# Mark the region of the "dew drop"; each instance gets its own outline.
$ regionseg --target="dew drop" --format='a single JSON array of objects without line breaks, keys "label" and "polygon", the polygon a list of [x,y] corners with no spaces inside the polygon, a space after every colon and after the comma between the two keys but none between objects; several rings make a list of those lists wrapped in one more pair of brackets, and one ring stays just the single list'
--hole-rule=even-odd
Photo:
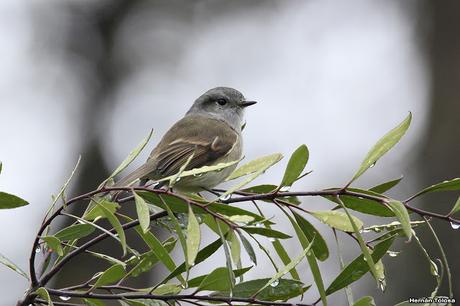
[{"label": "dew drop", "polygon": [[392,251],[387,251],[387,254],[391,257],[396,257],[398,256],[400,252]]},{"label": "dew drop", "polygon": [[227,194],[223,196],[222,195],[221,200],[226,201],[230,199],[231,198],[231,194]]},{"label": "dew drop", "polygon": [[59,299],[63,301],[69,301],[71,298],[72,297],[66,296],[59,296]]},{"label": "dew drop", "polygon": [[369,166],[369,168],[373,168],[376,164],[376,162],[375,162]]},{"label": "dew drop", "polygon": [[275,242],[277,240],[274,238],[269,238],[270,243],[271,242]]},{"label": "dew drop", "polygon": [[155,182],[153,182],[150,186],[153,188],[155,188],[161,183],[157,181]]},{"label": "dew drop", "polygon": [[192,176],[196,177],[200,177],[203,176],[203,173],[197,173]]},{"label": "dew drop", "polygon": [[176,183],[180,181],[181,179],[181,177],[178,177],[175,181]]},{"label": "dew drop", "polygon": [[284,186],[280,188],[279,191],[284,192],[288,192],[290,190],[291,186]]},{"label": "dew drop", "polygon": [[35,249],[35,253],[41,253],[41,247],[39,246]]},{"label": "dew drop", "polygon": [[450,221],[451,227],[455,230],[456,230],[460,228],[460,224],[459,223],[451,222]]},{"label": "dew drop", "polygon": [[278,286],[279,282],[279,280],[277,279],[273,281],[270,285],[271,287],[275,287]]}]

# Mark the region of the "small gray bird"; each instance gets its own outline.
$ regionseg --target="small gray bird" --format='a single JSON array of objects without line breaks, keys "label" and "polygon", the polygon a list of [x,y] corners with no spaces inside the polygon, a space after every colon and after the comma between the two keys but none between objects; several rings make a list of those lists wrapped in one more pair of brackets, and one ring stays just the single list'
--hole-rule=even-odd
[{"label": "small gray bird", "polygon": [[[243,117],[245,108],[256,103],[255,101],[246,101],[242,93],[232,88],[224,87],[217,87],[207,91],[196,100],[184,117],[173,125],[166,133],[143,165],[116,183],[116,187],[129,185],[138,179],[142,181],[151,180],[156,180],[176,174],[187,161],[192,156],[185,170],[235,161],[239,160],[242,156],[242,126],[244,121]],[[180,191],[197,191],[213,188],[228,177],[237,165],[235,164],[220,171],[211,171],[199,176],[192,176],[184,177],[175,183],[174,187]]]}]

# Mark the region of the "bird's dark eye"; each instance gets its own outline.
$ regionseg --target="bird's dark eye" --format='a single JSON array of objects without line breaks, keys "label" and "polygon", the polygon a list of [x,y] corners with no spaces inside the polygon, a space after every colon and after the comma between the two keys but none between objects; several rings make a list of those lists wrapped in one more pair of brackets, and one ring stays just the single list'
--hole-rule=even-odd
[{"label": "bird's dark eye", "polygon": [[218,99],[217,98],[216,103],[222,106],[227,104],[227,100],[222,98],[220,99]]}]

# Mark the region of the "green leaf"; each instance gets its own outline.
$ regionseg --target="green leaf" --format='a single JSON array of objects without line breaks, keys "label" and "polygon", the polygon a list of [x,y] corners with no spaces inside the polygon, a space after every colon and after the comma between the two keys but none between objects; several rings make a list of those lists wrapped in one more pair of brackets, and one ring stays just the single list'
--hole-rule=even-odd
[{"label": "green leaf", "polygon": [[62,256],[64,255],[61,243],[61,241],[57,238],[53,236],[45,236],[41,238],[41,239],[46,242],[49,248],[54,251],[60,256]]},{"label": "green leaf", "polygon": [[236,160],[230,162],[224,163],[220,163],[216,165],[209,166],[205,166],[198,168],[193,169],[184,171],[181,172],[179,176],[173,175],[157,180],[157,182],[168,181],[175,179],[191,176],[198,176],[205,173],[213,171],[220,171],[225,168],[232,166],[240,162],[240,160]]},{"label": "green leaf", "polygon": [[[265,184],[261,184],[263,185],[258,185],[250,187],[247,188],[242,190],[244,192],[258,194],[263,194],[270,193],[274,191],[279,187],[275,185]],[[279,199],[280,199],[294,205],[299,205],[301,202],[298,197],[294,196],[282,196],[282,192],[278,193]],[[273,201],[269,199],[266,200],[262,200],[262,201],[271,203]]]},{"label": "green leaf", "polygon": [[[365,259],[363,254],[359,256],[344,268],[338,276],[334,280],[326,290],[326,294],[329,295],[339,290],[344,288],[349,285],[358,280],[370,270],[369,266]],[[394,240],[394,237],[388,239],[383,241],[376,245],[371,255],[374,262],[379,261],[386,253],[391,246]]]},{"label": "green leaf", "polygon": [[[135,266],[130,270],[128,274],[133,277],[137,277],[138,276],[142,273],[150,271],[153,267],[153,266],[159,262],[158,258],[153,251],[148,251],[140,256],[140,260],[136,261],[137,262]],[[174,248],[176,244],[177,240],[169,240],[169,239],[163,242],[163,246],[166,250],[166,251],[170,253]]]},{"label": "green leaf", "polygon": [[329,251],[326,243],[324,239],[321,235],[319,231],[308,221],[300,215],[294,212],[292,212],[299,226],[306,237],[309,241],[313,241],[314,237],[314,242],[312,248],[315,255],[319,260],[324,261],[329,257]]},{"label": "green leaf", "polygon": [[[101,218],[105,218],[105,214],[99,206],[95,205],[89,211],[84,214],[83,218],[86,220],[92,221],[93,220],[97,220]],[[103,205],[107,210],[114,214],[120,206],[118,203],[108,201],[104,201],[99,204]],[[93,203],[95,203],[94,200]]]},{"label": "green leaf", "polygon": [[79,239],[87,236],[94,232],[95,228],[92,225],[88,224],[76,224],[65,228],[56,233],[54,236],[58,239],[62,241],[66,241]]},{"label": "green leaf", "polygon": [[96,288],[107,285],[113,284],[115,283],[124,277],[126,273],[125,269],[123,265],[117,264],[115,264],[102,273],[99,277],[95,283],[92,288]]},{"label": "green leaf", "polygon": [[149,209],[146,202],[145,203],[144,199],[135,192],[133,192],[136,206],[136,210],[140,225],[144,233],[148,231],[149,231],[150,221],[150,216]]},{"label": "green leaf", "polygon": [[231,286],[231,284],[228,276],[229,274],[228,269],[224,267],[222,267],[214,270],[203,279],[197,290],[210,290],[223,291],[230,290]]},{"label": "green leaf", "polygon": [[309,157],[309,153],[308,149],[306,145],[302,145],[292,154],[287,166],[285,172],[283,179],[280,185],[283,186],[291,186],[298,178],[302,173],[308,161]]},{"label": "green leaf", "polygon": [[2,171],[2,162],[0,160],[0,175]]},{"label": "green leaf", "polygon": [[350,184],[363,174],[365,171],[371,167],[386,153],[395,145],[397,144],[402,137],[406,132],[410,125],[412,117],[412,115],[410,112],[404,121],[381,138],[371,149],[366,156],[357,172],[349,183]]},{"label": "green leaf", "polygon": [[[219,238],[213,242],[199,251],[196,257],[195,262],[195,266],[205,260],[213,254],[219,249],[222,244],[222,242],[220,238]],[[164,283],[175,277],[180,274],[186,271],[186,266],[185,262],[180,265],[169,275],[161,282]]]},{"label": "green leaf", "polygon": [[39,287],[35,292],[36,294],[48,302],[48,306],[52,306],[54,305],[50,296],[49,292],[43,287]]},{"label": "green leaf", "polygon": [[[136,230],[151,250],[164,265],[169,271],[176,271],[176,265],[174,261],[170,255],[168,250],[162,244],[151,232],[144,233],[139,227],[135,227]],[[180,275],[176,274],[181,283],[185,283],[184,279]]]},{"label": "green leaf", "polygon": [[[310,214],[316,218],[321,222],[331,227],[342,231],[349,232],[353,232],[354,230],[352,225],[346,213],[341,212],[337,211],[332,211],[328,210],[326,211],[311,211]],[[356,217],[352,216],[353,219],[358,228],[362,228],[363,222]]]},{"label": "green leaf", "polygon": [[86,252],[96,257],[107,261],[113,265],[114,264],[120,264],[124,266],[126,266],[126,263],[120,260],[108,255],[100,253],[90,251],[86,250]]},{"label": "green leaf", "polygon": [[261,216],[250,211],[237,207],[226,204],[214,203],[210,203],[212,204],[207,205],[207,207],[210,211],[224,215],[229,217],[236,216],[249,216],[253,218],[253,221],[261,221],[265,219]]},{"label": "green leaf", "polygon": [[187,259],[190,266],[194,265],[197,254],[198,253],[201,240],[201,236],[200,227],[199,223],[195,216],[190,206],[189,209],[188,221],[187,232],[187,238],[186,242],[187,246]]},{"label": "green leaf", "polygon": [[352,305],[355,306],[376,306],[375,302],[373,298],[374,297],[369,296],[365,296],[358,300]]},{"label": "green leaf", "polygon": [[[315,283],[320,294],[320,298],[324,306],[327,306],[327,301],[326,294],[324,288],[324,284],[320,270],[314,252],[308,252],[306,256],[307,256],[308,263],[314,278]],[[303,248],[305,248],[310,244],[310,240],[306,236],[300,227],[290,215],[283,209],[282,210],[283,212],[289,220],[293,227],[297,235],[299,241]]]},{"label": "green leaf", "polygon": [[83,299],[84,303],[89,306],[106,306],[102,301],[95,299]]},{"label": "green leaf", "polygon": [[251,261],[256,265],[257,265],[257,256],[256,258],[255,252],[252,246],[248,240],[244,237],[244,235],[239,232],[238,233],[238,234],[243,245],[243,246],[247,253]]},{"label": "green leaf", "polygon": [[282,159],[283,155],[279,153],[274,154],[258,158],[247,163],[243,165],[234,171],[226,180],[227,181],[235,179],[246,175],[260,172],[260,173],[264,171]]},{"label": "green leaf", "polygon": [[[202,285],[203,280],[209,276],[209,274],[205,274],[207,275],[202,275],[194,278],[188,281],[188,287],[191,288],[200,286],[201,283]],[[233,270],[235,277],[237,277],[241,276],[247,272],[252,269],[252,266],[249,267]],[[222,267],[217,269],[225,269],[225,277],[228,278],[228,272],[226,267]],[[227,290],[230,288],[225,288],[227,289],[201,289],[204,290]]]},{"label": "green leaf", "polygon": [[19,274],[28,280],[29,280],[29,278],[27,274],[21,269],[11,261],[7,258],[4,255],[0,254],[0,264],[2,264]]},{"label": "green leaf", "polygon": [[10,209],[19,207],[24,206],[29,204],[28,202],[14,195],[3,192],[0,192],[0,209]]},{"label": "green leaf", "polygon": [[[163,284],[154,289],[151,294],[156,295],[175,295],[179,294],[182,290],[182,288],[180,285],[176,284],[171,284],[167,283],[169,284]],[[148,288],[150,289],[149,291],[152,289]]]},{"label": "green leaf", "polygon": [[[346,207],[359,212],[372,215],[384,217],[393,217],[395,213],[385,205],[380,202],[362,197],[342,195],[340,197]],[[350,191],[378,197],[386,198],[386,197],[378,193],[371,191],[355,188],[347,188],[348,191]],[[325,196],[323,197],[335,203],[340,204],[336,197],[332,196]],[[338,189],[327,189],[333,191]]]},{"label": "green leaf", "polygon": [[455,178],[453,179],[444,181],[440,183],[436,184],[435,184],[424,189],[412,197],[410,198],[412,199],[419,196],[423,194],[434,192],[447,191],[455,191],[460,190],[460,178]]},{"label": "green leaf", "polygon": [[240,228],[247,232],[252,234],[256,234],[268,237],[281,239],[285,239],[292,238],[292,237],[282,232],[275,230],[262,227],[252,227],[246,226]]},{"label": "green leaf", "polygon": [[459,197],[456,202],[454,206],[450,212],[449,215],[452,215],[459,211],[460,211],[460,197]]},{"label": "green leaf", "polygon": [[281,269],[260,289],[259,288],[259,292],[268,287],[279,281],[279,279],[290,271],[298,265],[310,250],[312,246],[314,241],[311,241],[309,245],[304,249],[300,255],[295,258]]},{"label": "green leaf", "polygon": [[403,178],[403,176],[393,180],[388,181],[373,187],[369,190],[378,193],[383,193],[389,190],[398,184]]},{"label": "green leaf", "polygon": [[[281,243],[279,239],[275,239],[272,243],[273,246],[278,255],[283,263],[284,264],[286,265],[292,261],[292,260],[287,252]],[[296,269],[297,268],[290,269],[290,273],[293,279],[298,280],[300,280],[300,277]]]},{"label": "green leaf", "polygon": [[129,299],[124,300],[119,300],[118,302],[123,306],[167,306],[171,305],[161,300],[145,299]]},{"label": "green leaf", "polygon": [[[238,284],[234,287],[232,292],[234,297],[245,298],[249,298],[253,296],[256,292],[260,291],[257,295],[257,298],[261,300],[268,301],[287,300],[299,296],[306,291],[310,287],[303,287],[303,283],[299,281],[295,280],[285,279],[279,279],[277,286],[269,286],[261,291],[260,290],[270,279],[268,277],[263,279],[257,279],[244,282]],[[221,291],[216,293],[217,296],[229,296],[229,291]]]},{"label": "green leaf", "polygon": [[[230,251],[233,263],[240,263],[241,261],[241,247],[238,239],[236,235],[233,231],[229,231],[229,235],[228,239],[230,243]],[[216,290],[222,290],[220,289],[213,289]]]},{"label": "green leaf", "polygon": [[[131,164],[131,163],[141,152],[149,141],[153,133],[153,129],[152,128],[147,136],[147,137],[142,140],[136,148],[132,150],[126,158],[112,173],[101,185],[103,185],[109,180],[113,178],[120,173],[127,167]],[[128,184],[132,183],[133,182],[129,182]]]},{"label": "green leaf", "polygon": [[105,203],[110,202],[106,200],[101,201],[103,202],[96,202],[98,206],[113,227],[117,233],[120,240],[120,243],[123,251],[123,255],[126,255],[126,247],[127,249],[126,237],[124,231],[120,222],[116,216],[115,217],[114,213],[105,207]]},{"label": "green leaf", "polygon": [[395,200],[390,200],[388,204],[391,210],[393,211],[400,222],[403,230],[406,235],[408,238],[408,240],[410,240],[412,236],[412,230],[410,222],[410,218],[407,210],[403,203],[400,202]]}]

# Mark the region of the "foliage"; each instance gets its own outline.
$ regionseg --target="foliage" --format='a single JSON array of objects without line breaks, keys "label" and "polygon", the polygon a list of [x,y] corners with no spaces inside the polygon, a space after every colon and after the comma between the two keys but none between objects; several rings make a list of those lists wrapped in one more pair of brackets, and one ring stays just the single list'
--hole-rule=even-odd
[{"label": "foliage", "polygon": [[[67,187],[78,165],[52,202],[33,243],[28,274],[0,254],[0,263],[30,279],[30,288],[18,305],[57,305],[70,299],[78,305],[105,305],[105,300],[116,299],[122,305],[177,305],[181,302],[203,305],[213,304],[290,305],[289,299],[301,300],[295,305],[328,305],[328,296],[346,290],[349,305],[376,305],[370,295],[353,301],[350,286],[369,272],[382,292],[386,285],[383,258],[397,255],[392,249],[398,240],[414,241],[427,261],[427,266],[437,283],[430,297],[437,296],[442,279],[446,277],[449,285],[448,296],[452,298],[452,281],[446,255],[430,221],[435,218],[450,222],[453,228],[460,228],[460,220],[453,215],[460,211],[460,199],[454,204],[447,216],[413,207],[410,202],[415,198],[431,192],[460,191],[460,177],[430,186],[405,200],[392,199],[386,192],[401,182],[402,178],[387,181],[368,189],[350,186],[403,138],[412,118],[410,114],[404,121],[381,138],[368,153],[355,174],[343,187],[326,188],[318,191],[290,191],[290,188],[310,173],[305,171],[310,154],[306,145],[302,145],[291,155],[279,185],[246,186],[282,159],[282,155],[278,153],[265,156],[241,165],[226,180],[240,180],[227,190],[213,190],[219,196],[205,197],[199,194],[180,194],[169,188],[157,189],[156,185],[111,187],[110,182],[136,158],[151,137],[152,131],[115,171],[94,191],[69,199],[65,197]],[[107,268],[97,272],[85,282],[65,288],[53,288],[49,283],[72,259],[85,253],[107,261]],[[362,253],[349,263],[343,263],[338,246],[340,273],[330,282],[325,282],[317,261],[333,261],[329,255],[333,245],[323,237],[323,232],[328,229],[350,238]],[[132,288],[125,285],[126,280],[157,269],[160,264],[169,271],[162,280],[148,288]],[[428,226],[442,255],[441,259],[431,258],[416,233],[420,226]],[[183,176],[200,175],[234,165],[237,161],[180,172],[161,181],[170,181],[169,187]],[[219,250],[225,255],[219,266],[212,268],[205,274],[191,278],[191,271]],[[246,272],[256,269],[260,256],[265,256],[273,266],[273,271],[266,270],[264,278],[244,280]],[[119,254],[106,254],[94,252],[89,249],[107,238],[112,238],[122,247]],[[5,192],[0,192],[0,209],[8,209],[27,205],[27,201]],[[306,209],[302,202],[313,196],[325,198],[324,204],[334,204],[328,209],[314,211]],[[145,243],[146,251],[131,248],[126,231],[133,229]],[[59,215],[71,218],[74,223],[56,232],[54,222]],[[82,216],[73,216],[68,211],[68,207],[77,203],[86,203],[87,208]],[[305,262],[312,276],[313,284],[307,284],[296,268]],[[280,214],[268,219],[261,208],[261,203],[278,207]],[[318,300],[303,303],[303,293],[314,288],[318,291]],[[295,236],[289,235],[277,225],[282,217],[287,218]],[[367,225],[355,215],[357,213],[374,216],[379,223]],[[135,204],[135,215],[131,216],[119,211],[128,201]],[[206,226],[215,236],[215,240],[205,246],[202,231]],[[184,262],[177,263],[169,253],[180,246]],[[154,228],[164,228],[170,235],[163,242],[155,235]],[[292,254],[285,249],[286,240],[299,245],[298,251]],[[44,269],[37,271],[36,262],[38,253],[43,254]],[[269,250],[271,244],[279,260]],[[252,265],[243,265],[249,259]]]}]

